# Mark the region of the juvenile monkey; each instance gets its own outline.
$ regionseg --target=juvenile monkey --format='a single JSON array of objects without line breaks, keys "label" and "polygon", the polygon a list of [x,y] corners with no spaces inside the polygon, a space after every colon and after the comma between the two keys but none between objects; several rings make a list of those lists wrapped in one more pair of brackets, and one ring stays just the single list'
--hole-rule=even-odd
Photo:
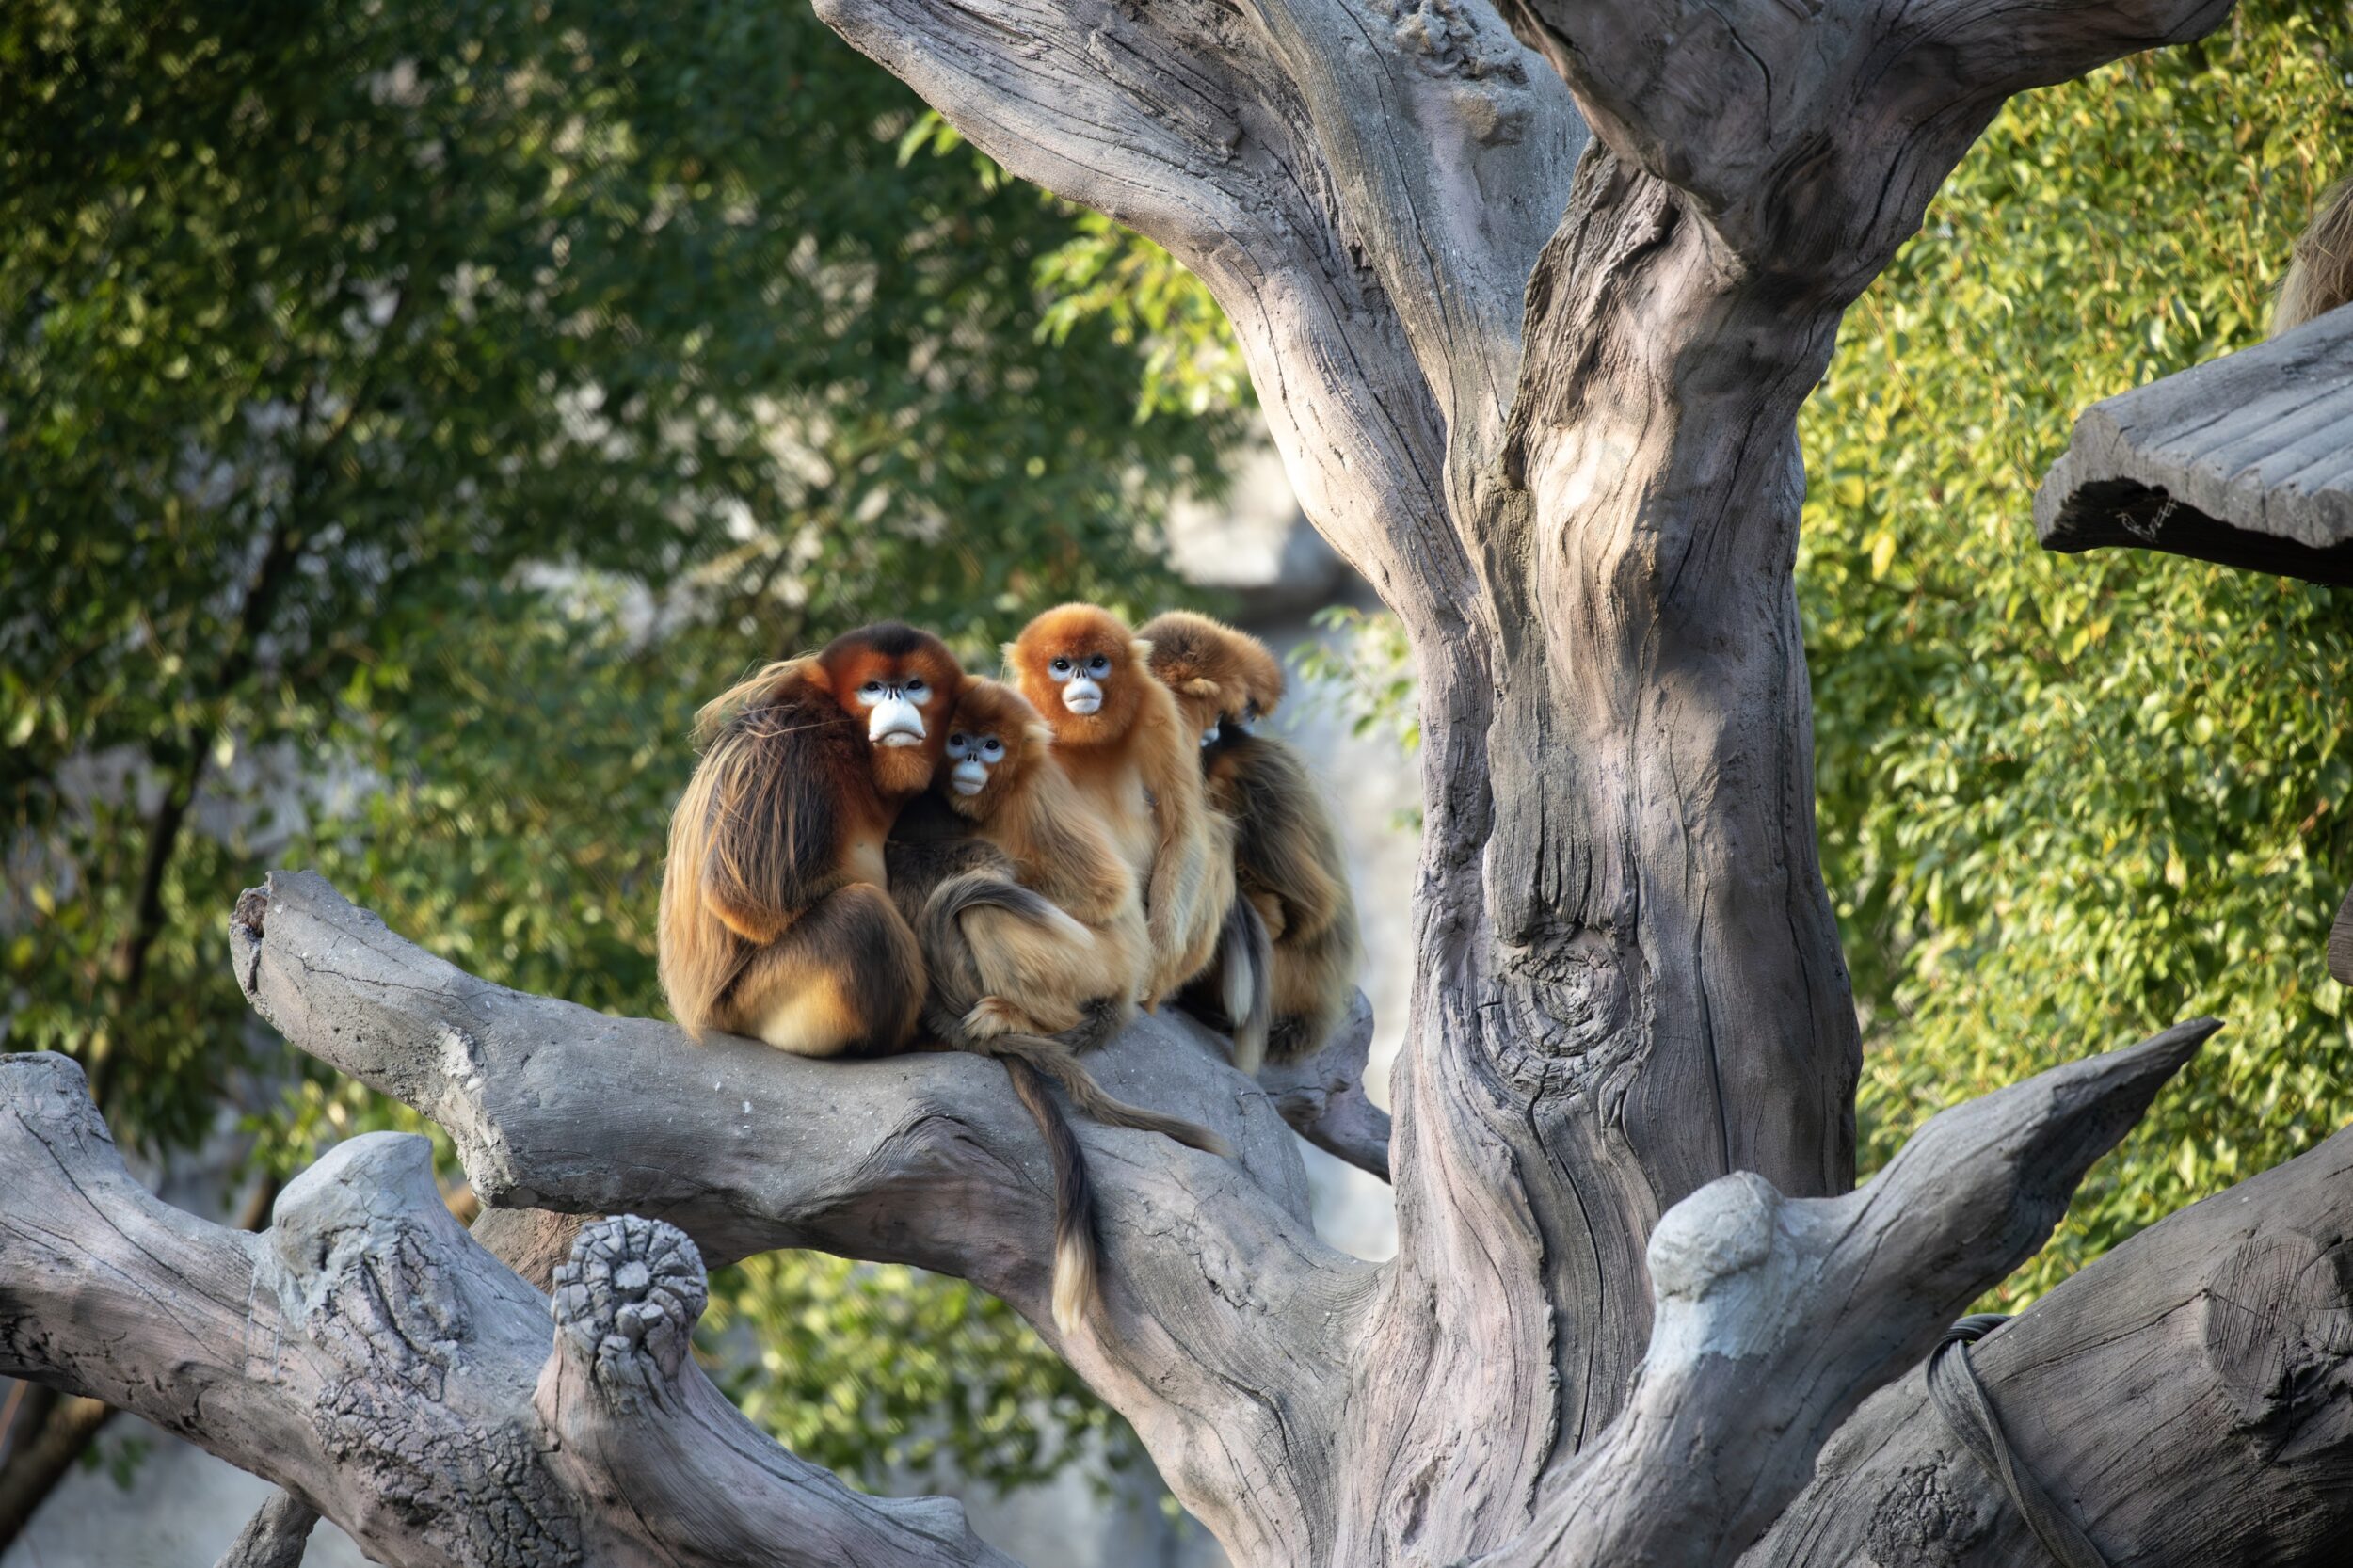
[{"label": "juvenile monkey", "polygon": [[1280,663],[1259,640],[1207,616],[1170,611],[1150,621],[1141,633],[1152,644],[1151,668],[1172,690],[1200,743],[1209,803],[1236,825],[1235,866],[1242,900],[1257,912],[1272,945],[1270,1051],[1277,1060],[1294,1060],[1321,1048],[1349,1009],[1361,959],[1358,920],[1337,830],[1304,761],[1289,744],[1248,728],[1278,705],[1285,687]]},{"label": "juvenile monkey", "polygon": [[888,895],[884,842],[903,803],[928,787],[945,744],[945,723],[963,679],[958,664],[937,637],[895,622],[847,632],[814,656],[770,664],[703,708],[696,722],[703,755],[674,813],[660,904],[658,973],[674,1017],[696,1034],[713,1030],[749,1036],[795,1054],[882,1053],[904,1048],[915,1032],[926,982],[917,938]]},{"label": "juvenile monkey", "polygon": [[2271,332],[2276,336],[2353,301],[2353,176],[2347,176],[2323,196],[2314,220],[2296,245],[2294,258],[2275,307]]},{"label": "juvenile monkey", "polygon": [[1020,691],[1052,728],[1056,756],[1091,814],[1104,824],[1141,885],[1153,958],[1140,1000],[1151,1007],[1208,968],[1235,894],[1231,856],[1221,852],[1215,821],[1206,809],[1196,738],[1187,728],[1171,693],[1148,673],[1149,649],[1115,616],[1099,607],[1074,603],[1043,613],[1005,650]]},{"label": "juvenile monkey", "polygon": [[[935,790],[987,853],[960,853],[936,822],[904,850],[894,844],[893,870],[911,858],[932,867],[960,866],[924,893],[919,929],[932,979],[926,1023],[948,1045],[1000,1058],[1047,1144],[1057,1184],[1057,1236],[1052,1308],[1059,1327],[1069,1333],[1096,1292],[1097,1266],[1090,1186],[1082,1151],[1043,1081],[1052,1077],[1080,1109],[1105,1124],[1162,1132],[1193,1146],[1225,1154],[1224,1140],[1193,1123],[1123,1102],[1107,1094],[1076,1059],[1076,1050],[1105,1039],[1128,1018],[1149,963],[1148,936],[1132,874],[1050,753],[1051,732],[1019,693],[992,681],[968,678],[949,725],[945,773]],[[898,891],[904,908],[924,872],[911,868]]]}]

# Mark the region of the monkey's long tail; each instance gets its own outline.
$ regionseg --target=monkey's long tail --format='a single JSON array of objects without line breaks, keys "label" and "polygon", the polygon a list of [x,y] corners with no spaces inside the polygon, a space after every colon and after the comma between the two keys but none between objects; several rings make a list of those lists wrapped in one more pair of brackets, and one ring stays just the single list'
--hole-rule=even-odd
[{"label": "monkey's long tail", "polygon": [[[1080,1024],[1053,1038],[1016,1032],[975,1041],[950,1010],[977,999],[936,995],[925,1022],[939,1038],[961,1048],[1003,1058],[1018,1057],[1060,1084],[1082,1112],[1105,1125],[1162,1133],[1193,1147],[1230,1158],[1231,1148],[1217,1134],[1189,1120],[1125,1102],[1109,1094],[1077,1059],[1076,1052],[1103,1043],[1125,1020],[1126,1009],[1112,998],[1096,1001]],[[1000,910],[1045,926],[1070,923],[1067,914],[1031,889],[990,874],[968,873],[943,884],[934,893],[924,912],[923,942],[926,952],[950,952],[957,945],[952,924],[965,913],[981,907]],[[1248,918],[1263,950],[1265,930],[1253,910]],[[947,977],[935,974],[936,984]]]},{"label": "monkey's long tail", "polygon": [[1234,1066],[1243,1074],[1255,1076],[1264,1063],[1272,1029],[1272,943],[1260,916],[1247,898],[1238,894],[1229,909],[1221,936],[1218,967],[1222,1005],[1231,1024]]},{"label": "monkey's long tail", "polygon": [[1094,1224],[1094,1200],[1088,1165],[1071,1126],[1048,1091],[1045,1078],[1025,1058],[1000,1056],[1014,1089],[1036,1123],[1048,1153],[1056,1192],[1056,1230],[1051,1303],[1055,1324],[1065,1335],[1072,1334],[1098,1290],[1097,1243]]},{"label": "monkey's long tail", "polygon": [[1010,1033],[979,1040],[965,1038],[959,1027],[952,1032],[940,1027],[952,1021],[935,1016],[932,1029],[968,1051],[1019,1064],[1059,1084],[1081,1112],[1102,1125],[1162,1134],[1189,1146],[1225,1158],[1232,1158],[1232,1147],[1216,1132],[1189,1120],[1119,1099],[1101,1087],[1099,1081],[1058,1040],[1026,1033]]}]

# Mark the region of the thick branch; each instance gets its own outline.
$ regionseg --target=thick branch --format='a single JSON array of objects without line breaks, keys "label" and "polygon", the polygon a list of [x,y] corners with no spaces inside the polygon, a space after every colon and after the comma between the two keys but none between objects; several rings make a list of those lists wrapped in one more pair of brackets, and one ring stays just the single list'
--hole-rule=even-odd
[{"label": "thick branch", "polygon": [[1188,1116],[1222,1131],[1239,1152],[1233,1162],[1073,1116],[1094,1175],[1103,1248],[1105,1302],[1069,1341],[1054,1333],[1048,1298],[1052,1231],[1051,1180],[1043,1148],[997,1064],[966,1055],[924,1054],[876,1061],[808,1061],[722,1036],[698,1045],[671,1025],[618,1018],[486,984],[399,939],[312,874],[280,873],[241,901],[231,944],[239,982],[258,1010],[300,1048],[414,1107],[446,1127],[484,1203],[591,1214],[635,1212],[673,1223],[722,1260],[787,1245],[918,1265],[968,1278],[1019,1308],[1104,1397],[1134,1421],[1191,1505],[1227,1539],[1283,1538],[1300,1526],[1296,1489],[1322,1485],[1314,1454],[1270,1485],[1264,1458],[1334,1418],[1342,1361],[1359,1325],[1372,1271],[1315,1240],[1294,1136],[1259,1091],[1226,1066],[1207,1036],[1146,1018],[1088,1062],[1114,1095]]},{"label": "thick branch", "polygon": [[[2353,1547],[2353,1130],[2287,1163],[2171,1216],[2098,1259],[1969,1352],[2014,1458],[2115,1565],[2198,1564],[2200,1568],[2334,1568]],[[2049,1560],[2006,1496],[1936,1410],[1917,1368],[1867,1400],[1822,1450],[1812,1482],[1741,1560],[1742,1568],[1845,1568],[1866,1562],[1990,1568]]]},{"label": "thick branch", "polygon": [[[18,1176],[0,1192],[0,1368],[125,1407],[286,1488],[293,1504],[336,1520],[374,1560],[401,1568],[568,1568],[580,1564],[872,1564],[905,1568],[1007,1564],[970,1535],[952,1501],[869,1499],[787,1453],[736,1414],[683,1351],[703,1291],[699,1263],[678,1232],[642,1221],[600,1221],[584,1235],[551,1352],[547,1303],[471,1240],[440,1203],[424,1139],[378,1133],[342,1144],[284,1190],[272,1230],[260,1238],[206,1224],[164,1206],[129,1178],[72,1062],[49,1054],[0,1058],[0,1160]],[[724,1508],[709,1496],[715,1477],[728,1488]],[[597,1462],[627,1454],[625,1470]]]},{"label": "thick branch", "polygon": [[1257,1076],[1279,1112],[1303,1138],[1347,1162],[1388,1181],[1391,1117],[1369,1098],[1363,1082],[1375,1022],[1369,1000],[1359,990],[1347,1016],[1320,1052],[1300,1061],[1268,1064]]},{"label": "thick branch", "polygon": [[1732,7],[1703,0],[1501,0],[1518,33],[1544,53],[1571,86],[1594,132],[1622,158],[1694,198],[1697,211],[1737,258],[1776,275],[1776,288],[1817,290],[1842,305],[1856,296],[1912,232],[1945,176],[2010,95],[2073,78],[2132,53],[2202,37],[2225,21],[2234,0],[1783,0]]},{"label": "thick branch", "polygon": [[1548,1492],[1530,1534],[1496,1559],[1497,1567],[1709,1568],[1752,1542],[1810,1478],[1815,1452],[1865,1397],[1919,1362],[1966,1304],[2041,1247],[2087,1169],[2137,1121],[2158,1090],[2220,1025],[2208,1018],[2178,1026],[2135,1048],[2057,1068],[1933,1117],[1869,1184],[1839,1198],[1786,1199],[1758,1176],[1737,1174],[1704,1188],[1662,1217],[1648,1248],[1657,1315],[1652,1341],[1625,1412]]}]

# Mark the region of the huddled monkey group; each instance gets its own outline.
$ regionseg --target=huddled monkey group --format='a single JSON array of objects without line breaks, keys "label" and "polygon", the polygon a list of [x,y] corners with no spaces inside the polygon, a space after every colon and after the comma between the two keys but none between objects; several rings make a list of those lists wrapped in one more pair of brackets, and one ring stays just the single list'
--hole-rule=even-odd
[{"label": "huddled monkey group", "polygon": [[1301,757],[1257,726],[1283,696],[1282,667],[1263,643],[1189,611],[1165,613],[1136,632],[1106,609],[1074,603],[1037,616],[1004,650],[1009,682],[966,673],[937,636],[899,622],[846,632],[814,655],[767,665],[703,708],[696,728],[700,759],[673,816],[659,916],[659,973],[673,1016],[691,1032],[737,1033],[808,1057],[949,1048],[996,1057],[1045,1139],[1057,1186],[1054,1318],[1070,1333],[1096,1293],[1096,1241],[1084,1156],[1047,1082],[1100,1123],[1161,1133],[1211,1153],[1228,1152],[1213,1131],[1110,1096],[1080,1060],[1144,1009],[1170,1001],[1230,1034],[1241,1071],[1319,1050],[1348,1010],[1360,956],[1357,921],[1336,830]]}]

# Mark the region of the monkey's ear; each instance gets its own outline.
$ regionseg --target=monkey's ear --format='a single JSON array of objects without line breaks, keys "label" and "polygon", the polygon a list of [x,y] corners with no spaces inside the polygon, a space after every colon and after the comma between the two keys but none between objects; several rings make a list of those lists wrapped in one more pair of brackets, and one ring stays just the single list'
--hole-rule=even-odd
[{"label": "monkey's ear", "polygon": [[1023,722],[1023,734],[1027,745],[1049,749],[1054,742],[1054,730],[1041,719],[1033,719]]},{"label": "monkey's ear", "polygon": [[1219,682],[1205,677],[1194,677],[1182,682],[1180,689],[1185,695],[1214,699],[1220,693]]},{"label": "monkey's ear", "polygon": [[1148,668],[1155,647],[1150,639],[1137,637],[1131,640],[1129,647],[1130,657],[1138,666]]},{"label": "monkey's ear", "polygon": [[1000,645],[1000,651],[1005,674],[1008,680],[1017,679],[1018,674],[1017,654],[1018,641],[1007,641]]}]

